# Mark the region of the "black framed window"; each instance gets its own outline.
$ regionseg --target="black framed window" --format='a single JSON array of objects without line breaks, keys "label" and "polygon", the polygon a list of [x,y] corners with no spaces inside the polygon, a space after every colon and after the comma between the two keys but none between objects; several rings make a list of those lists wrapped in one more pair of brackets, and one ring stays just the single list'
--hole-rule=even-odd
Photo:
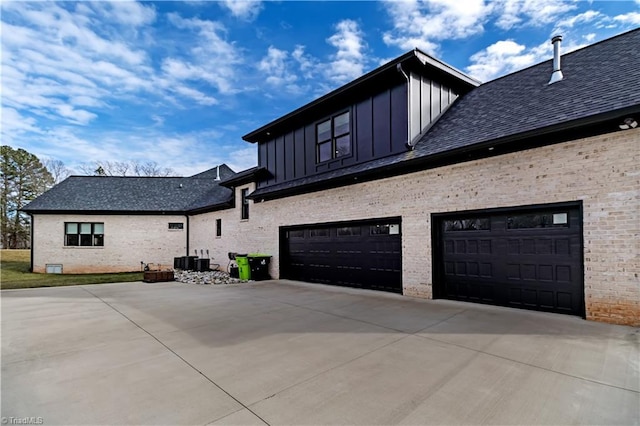
[{"label": "black framed window", "polygon": [[460,219],[448,220],[444,221],[444,230],[448,232],[451,231],[471,231],[486,230],[490,230],[490,218],[468,218],[466,219]]},{"label": "black framed window", "polygon": [[221,237],[222,233],[222,220],[220,219],[216,219],[216,237]]},{"label": "black framed window", "polygon": [[311,229],[309,232],[309,236],[312,237],[329,237],[330,235],[330,230],[327,228],[320,228],[318,229]]},{"label": "black framed window", "polygon": [[104,246],[104,223],[93,223],[71,222],[65,222],[65,235],[64,246]]},{"label": "black framed window", "polygon": [[249,219],[249,201],[247,197],[249,189],[245,188],[241,190],[241,220],[245,220]]},{"label": "black framed window", "polygon": [[388,224],[378,224],[374,225],[370,225],[370,235],[389,235],[390,233],[390,225]]},{"label": "black framed window", "polygon": [[184,224],[182,223],[168,223],[168,229],[171,230],[183,230],[184,228]]},{"label": "black framed window", "polygon": [[567,212],[557,212],[555,213],[509,215],[507,218],[507,229],[529,229],[538,228],[561,227],[568,227],[569,225]]},{"label": "black framed window", "polygon": [[337,236],[360,236],[361,234],[361,227],[359,226],[352,226],[348,227],[341,227],[337,228]]},{"label": "black framed window", "polygon": [[351,155],[350,120],[349,111],[334,116],[316,125],[317,159],[318,163],[345,156]]}]

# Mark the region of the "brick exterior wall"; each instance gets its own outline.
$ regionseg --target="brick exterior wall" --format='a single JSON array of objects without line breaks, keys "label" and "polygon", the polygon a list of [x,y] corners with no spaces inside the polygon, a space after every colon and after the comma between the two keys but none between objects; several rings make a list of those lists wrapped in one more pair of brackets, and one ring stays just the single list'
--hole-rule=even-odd
[{"label": "brick exterior wall", "polygon": [[[272,277],[278,278],[279,226],[396,216],[402,216],[403,262],[403,291],[405,295],[432,298],[431,237],[430,213],[563,202],[582,200],[584,213],[584,273],[586,314],[587,319],[640,326],[640,170],[640,129],[636,129],[493,157],[340,188],[251,204],[249,221],[240,221],[240,208],[196,216],[191,219],[192,248],[209,248],[216,260],[226,268],[228,252],[264,252],[274,255],[271,270]],[[222,218],[223,236],[215,239],[215,221]],[[241,187],[236,189],[237,201]]]},{"label": "brick exterior wall", "polygon": [[[279,226],[398,216],[402,216],[403,293],[408,296],[432,298],[431,235],[430,214],[468,210],[574,201],[581,200],[583,204],[585,306],[587,319],[629,325],[640,326],[640,128],[428,170],[395,177],[265,202],[250,202],[250,220],[240,221],[240,203],[233,209],[191,216],[189,251],[209,249],[214,262],[226,269],[228,262],[227,252],[261,252],[273,255],[270,271],[273,278],[279,278]],[[186,222],[185,216],[85,216],[35,215],[34,267],[36,272],[44,272],[46,262],[64,264],[64,272],[102,272],[139,270],[141,261],[172,265],[173,258],[186,253],[186,231],[167,231],[168,222]],[[105,222],[105,248],[63,248],[64,221]],[[215,219],[222,219],[222,237],[215,237]],[[240,189],[254,189],[254,184],[236,187],[236,200],[240,200]]]},{"label": "brick exterior wall", "polygon": [[[33,272],[46,273],[46,264],[63,264],[63,273],[97,273],[141,271],[141,262],[152,263],[154,268],[160,266],[169,268],[173,267],[173,257],[186,255],[186,217],[182,215],[145,216],[105,215],[35,215],[33,220],[35,235],[33,249]],[[64,227],[65,222],[104,222],[104,247],[64,247]],[[185,224],[183,230],[168,230],[168,222],[179,222]]]}]

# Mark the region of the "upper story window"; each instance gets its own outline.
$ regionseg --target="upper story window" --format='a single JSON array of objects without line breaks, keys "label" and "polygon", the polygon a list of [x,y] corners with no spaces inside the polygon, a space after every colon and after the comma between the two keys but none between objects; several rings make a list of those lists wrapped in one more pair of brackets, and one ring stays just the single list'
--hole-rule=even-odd
[{"label": "upper story window", "polygon": [[221,237],[222,235],[222,219],[216,219],[216,237]]},{"label": "upper story window", "polygon": [[317,124],[316,129],[317,153],[317,163],[322,162],[341,157],[346,156],[351,154],[350,121],[349,113],[348,111]]},{"label": "upper story window", "polygon": [[248,188],[243,188],[245,189],[241,189],[241,220],[245,220],[249,219],[249,201],[247,197],[249,190]]},{"label": "upper story window", "polygon": [[65,225],[65,246],[104,246],[104,223],[87,223],[67,222]]}]

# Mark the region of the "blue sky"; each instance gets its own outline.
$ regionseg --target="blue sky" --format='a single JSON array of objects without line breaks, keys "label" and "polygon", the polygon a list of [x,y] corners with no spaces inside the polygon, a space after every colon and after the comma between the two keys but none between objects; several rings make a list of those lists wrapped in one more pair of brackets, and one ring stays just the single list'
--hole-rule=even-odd
[{"label": "blue sky", "polygon": [[484,82],[552,57],[551,35],[564,34],[563,52],[576,49],[640,26],[640,1],[468,0],[321,2],[226,1],[212,2],[2,2],[2,144],[25,149],[42,158],[60,160],[77,173],[81,164],[96,161],[154,161],[186,177],[225,162],[237,171],[256,165],[256,147],[241,140],[241,136],[416,47]]}]

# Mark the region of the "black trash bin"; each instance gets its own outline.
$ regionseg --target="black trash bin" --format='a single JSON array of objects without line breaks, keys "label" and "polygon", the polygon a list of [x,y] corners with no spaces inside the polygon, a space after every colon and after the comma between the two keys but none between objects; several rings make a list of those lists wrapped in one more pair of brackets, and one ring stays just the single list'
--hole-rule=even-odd
[{"label": "black trash bin", "polygon": [[183,257],[174,257],[174,269],[185,269],[184,266],[184,264]]},{"label": "black trash bin", "polygon": [[272,256],[263,254],[250,254],[246,257],[248,257],[249,265],[251,272],[251,279],[257,281],[263,280],[267,280],[271,279],[268,269],[269,269],[269,264]]},{"label": "black trash bin", "polygon": [[209,271],[210,267],[210,259],[208,258],[197,258],[196,261],[195,270],[199,272],[202,272]]},{"label": "black trash bin", "polygon": [[186,270],[195,270],[196,268],[196,260],[199,257],[195,256],[183,256],[183,269]]},{"label": "black trash bin", "polygon": [[238,278],[239,280],[239,269],[237,265],[232,264],[230,265],[229,266],[229,274],[231,278]]}]

